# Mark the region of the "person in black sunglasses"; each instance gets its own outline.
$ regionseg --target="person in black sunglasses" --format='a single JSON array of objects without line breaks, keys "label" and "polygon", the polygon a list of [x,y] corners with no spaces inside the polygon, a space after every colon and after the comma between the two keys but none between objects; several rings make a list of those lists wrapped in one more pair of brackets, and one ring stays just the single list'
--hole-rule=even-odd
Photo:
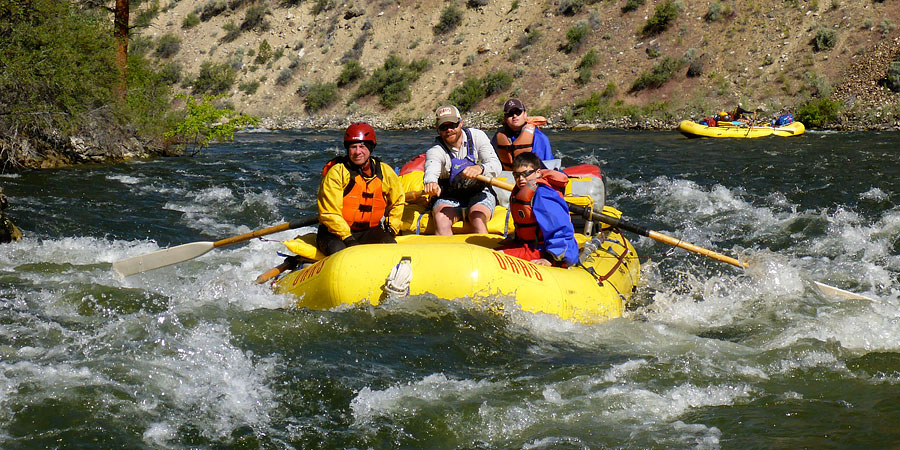
[{"label": "person in black sunglasses", "polygon": [[531,262],[538,265],[564,267],[572,266],[578,262],[578,246],[574,236],[574,231],[564,193],[568,178],[564,173],[553,170],[541,169],[541,161],[535,153],[527,152],[516,156],[513,165],[513,176],[515,184],[510,197],[510,214],[515,224],[515,238],[505,241],[496,250]]},{"label": "person in black sunglasses", "polygon": [[457,108],[451,104],[437,109],[435,123],[438,133],[433,146],[427,150],[424,171],[425,194],[438,197],[432,209],[437,235],[452,235],[452,224],[461,219],[467,221],[475,233],[487,233],[487,223],[491,218],[496,202],[496,196],[487,184],[473,179],[478,175],[493,177],[500,173],[501,165],[487,135],[481,130],[463,126],[463,121]]},{"label": "person in black sunglasses", "polygon": [[504,113],[503,126],[498,129],[492,140],[492,144],[495,148],[504,170],[512,170],[514,156],[527,152],[534,152],[542,162],[554,159],[551,146],[548,138],[535,124],[530,121],[524,105],[519,99],[511,98],[504,103]]}]

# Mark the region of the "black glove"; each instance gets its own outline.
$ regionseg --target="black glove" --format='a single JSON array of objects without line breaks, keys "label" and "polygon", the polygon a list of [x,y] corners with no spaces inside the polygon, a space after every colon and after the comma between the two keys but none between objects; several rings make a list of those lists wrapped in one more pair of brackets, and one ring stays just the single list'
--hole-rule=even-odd
[{"label": "black glove", "polygon": [[355,245],[359,245],[359,243],[353,236],[349,236],[342,241],[346,247],[350,247]]}]

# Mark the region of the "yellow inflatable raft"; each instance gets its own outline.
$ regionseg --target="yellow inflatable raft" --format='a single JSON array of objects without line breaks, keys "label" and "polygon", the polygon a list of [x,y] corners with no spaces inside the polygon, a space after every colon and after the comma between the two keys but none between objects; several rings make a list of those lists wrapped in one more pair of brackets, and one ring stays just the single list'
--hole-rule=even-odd
[{"label": "yellow inflatable raft", "polygon": [[678,127],[678,131],[690,138],[701,137],[744,138],[755,138],[773,136],[785,137],[798,136],[805,132],[805,126],[800,122],[795,122],[779,127],[745,125],[747,126],[720,126],[712,127],[700,124],[687,120],[682,120]]},{"label": "yellow inflatable raft", "polygon": [[[625,304],[630,298],[640,278],[640,264],[633,246],[619,231],[606,228],[593,241],[602,243],[582,265],[565,269],[541,266],[492,250],[503,238],[497,235],[456,235],[448,237],[421,235],[403,235],[397,237],[398,244],[354,245],[324,259],[314,248],[314,235],[307,235],[285,243],[291,250],[307,259],[318,261],[283,276],[273,284],[277,293],[290,294],[297,298],[296,306],[319,310],[365,302],[376,306],[388,297],[387,281],[396,266],[407,260],[411,274],[408,286],[408,295],[430,294],[446,300],[464,300],[509,306],[510,301],[523,311],[556,315],[562,319],[588,324],[599,323],[622,315]],[[608,206],[603,212],[611,216],[621,214]],[[579,234],[580,245],[588,239]]]}]

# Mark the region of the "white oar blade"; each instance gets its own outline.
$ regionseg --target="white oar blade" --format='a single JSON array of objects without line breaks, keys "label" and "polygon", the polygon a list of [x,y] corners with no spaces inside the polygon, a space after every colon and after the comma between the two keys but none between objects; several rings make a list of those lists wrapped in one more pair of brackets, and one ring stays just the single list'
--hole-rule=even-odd
[{"label": "white oar blade", "polygon": [[874,302],[878,300],[858,294],[832,286],[815,281],[813,281],[814,284],[823,295],[839,298],[846,300],[865,300]]},{"label": "white oar blade", "polygon": [[161,250],[147,254],[141,255],[118,261],[113,263],[113,269],[122,276],[127,276],[152,270],[192,259],[200,256],[215,248],[213,242],[206,242],[204,241],[185,244],[170,248]]}]

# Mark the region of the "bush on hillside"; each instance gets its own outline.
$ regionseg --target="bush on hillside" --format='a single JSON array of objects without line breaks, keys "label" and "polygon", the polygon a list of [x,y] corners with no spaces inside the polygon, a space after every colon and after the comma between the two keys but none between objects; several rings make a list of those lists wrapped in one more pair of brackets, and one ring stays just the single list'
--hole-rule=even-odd
[{"label": "bush on hillside", "polygon": [[175,55],[179,51],[182,42],[181,38],[170,33],[166,33],[158,39],[155,50],[155,56],[162,59],[166,59]]},{"label": "bush on hillside", "polygon": [[183,20],[181,25],[183,29],[188,29],[192,28],[196,26],[201,22],[200,18],[197,14],[192,12],[187,15]]},{"label": "bush on hillside", "polygon": [[356,60],[350,60],[344,63],[342,70],[338,77],[337,84],[338,87],[344,87],[354,82],[363,77],[365,72],[360,63]]},{"label": "bush on hillside", "polygon": [[805,102],[798,107],[794,118],[808,127],[820,127],[838,122],[840,113],[843,105],[838,101],[834,101],[827,98],[814,98]]},{"label": "bush on hillside", "polygon": [[453,89],[449,95],[448,102],[458,107],[460,111],[465,112],[470,110],[479,102],[483,99],[486,95],[483,83],[477,77],[467,77],[464,82]]},{"label": "bush on hillside", "polygon": [[837,42],[837,32],[835,29],[826,27],[819,27],[816,32],[813,42],[813,47],[815,51],[823,51],[833,49]]},{"label": "bush on hillside", "polygon": [[462,111],[469,111],[483,99],[489,96],[507,89],[512,85],[513,79],[513,74],[503,70],[499,70],[488,74],[480,79],[473,77],[468,77],[463,83],[452,90],[448,98],[448,102],[456,106]]},{"label": "bush on hillside", "polygon": [[438,23],[433,28],[434,35],[440,35],[448,33],[456,29],[457,26],[462,22],[463,16],[463,12],[455,4],[451,4],[443,9]]},{"label": "bush on hillside", "polygon": [[219,95],[225,93],[234,85],[237,76],[235,71],[230,64],[224,63],[215,63],[207,61],[202,64],[197,77],[192,84],[194,94],[201,95]]},{"label": "bush on hillside", "polygon": [[314,82],[308,89],[304,102],[306,111],[310,113],[314,113],[331,105],[338,99],[337,86],[335,83],[323,82]]},{"label": "bush on hillside", "polygon": [[573,16],[582,11],[585,5],[585,0],[559,0],[559,4],[557,8],[557,15]]},{"label": "bush on hillside", "polygon": [[642,72],[638,78],[634,82],[631,88],[630,92],[636,92],[641,90],[660,87],[673,77],[677,71],[681,69],[684,65],[683,60],[667,56],[655,64],[650,72]]},{"label": "bush on hillside", "polygon": [[649,17],[641,32],[646,36],[651,36],[659,34],[666,30],[669,26],[677,17],[681,5],[672,0],[665,0],[664,2],[656,6],[653,16]]},{"label": "bush on hillside", "polygon": [[560,46],[559,50],[567,54],[579,49],[585,40],[591,29],[587,21],[582,20],[571,27],[566,34],[566,42]]},{"label": "bush on hillside", "polygon": [[900,60],[890,63],[886,76],[886,85],[891,91],[896,92],[900,92]]},{"label": "bush on hillside", "polygon": [[703,17],[706,22],[714,22],[725,18],[734,16],[735,12],[730,5],[728,5],[719,0],[716,0],[710,4],[707,13]]},{"label": "bush on hillside", "polygon": [[468,8],[477,9],[481,8],[488,5],[489,4],[489,0],[467,0],[466,5]]},{"label": "bush on hillside", "polygon": [[260,65],[264,65],[272,59],[274,53],[272,48],[265,38],[258,46],[256,60],[255,58],[254,63]]},{"label": "bush on hillside", "polygon": [[223,29],[226,33],[220,38],[220,43],[229,43],[235,40],[240,36],[242,32],[239,26],[237,26],[233,21],[229,21],[223,25]]},{"label": "bush on hillside", "polygon": [[637,10],[641,6],[643,5],[645,0],[627,0],[625,4],[621,9],[623,13],[625,13]]},{"label": "bush on hillside", "polygon": [[207,21],[223,13],[227,10],[227,2],[224,0],[210,0],[203,6],[200,13],[200,17],[201,21]]},{"label": "bush on hillside", "polygon": [[255,5],[248,8],[245,14],[245,17],[240,26],[241,30],[248,31],[253,30],[263,32],[268,31],[270,24],[265,18],[269,12],[267,7],[264,5]]},{"label": "bush on hillside", "polygon": [[411,95],[409,85],[415,81],[426,71],[430,68],[431,64],[427,59],[416,60],[407,64],[404,60],[392,52],[385,61],[382,67],[377,68],[368,79],[361,83],[355,95],[356,98],[371,95],[379,95],[379,103],[389,109],[401,103],[409,102]]}]

